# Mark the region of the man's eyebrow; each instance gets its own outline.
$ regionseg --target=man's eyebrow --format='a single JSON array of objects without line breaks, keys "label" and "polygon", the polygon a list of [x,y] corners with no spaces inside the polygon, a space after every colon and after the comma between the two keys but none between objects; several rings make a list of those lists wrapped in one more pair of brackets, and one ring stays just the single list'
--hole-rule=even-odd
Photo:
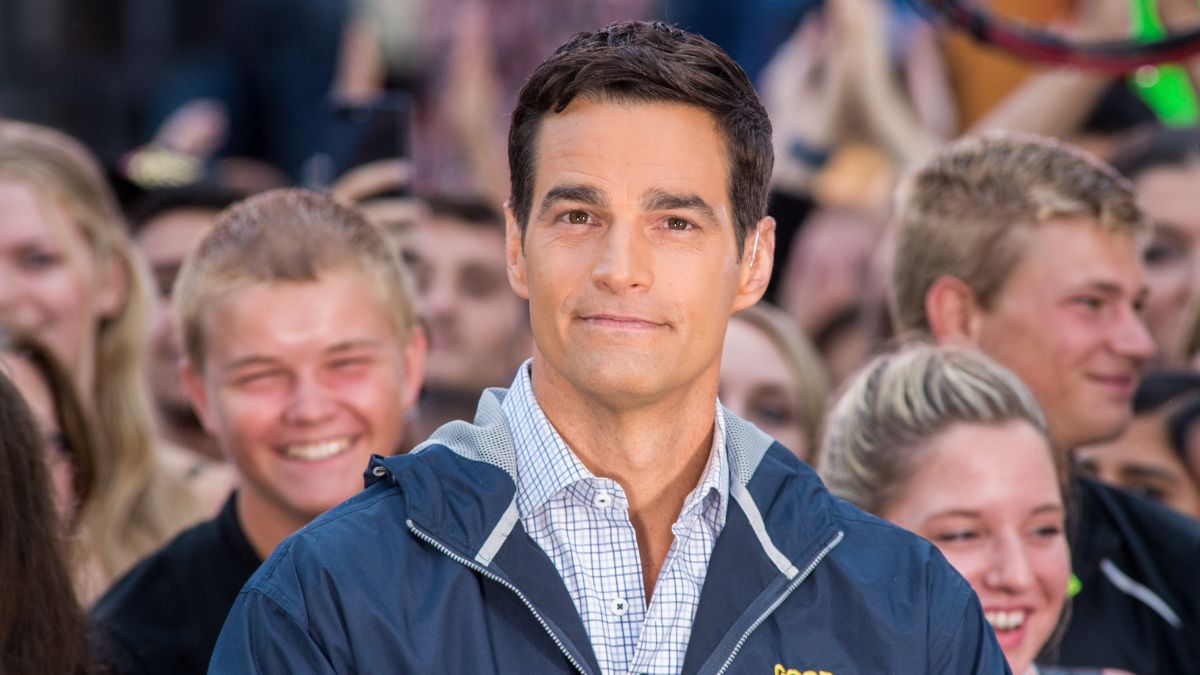
[{"label": "man's eyebrow", "polygon": [[707,219],[711,221],[718,221],[715,210],[700,196],[693,194],[681,194],[658,190],[651,190],[642,198],[641,206],[645,211],[693,210],[698,212]]},{"label": "man's eyebrow", "polygon": [[377,349],[381,347],[381,343],[377,340],[362,338],[364,339],[349,340],[338,343],[326,349],[325,352],[331,354],[342,353],[359,349]]},{"label": "man's eyebrow", "polygon": [[247,355],[249,356],[240,357],[231,361],[224,366],[223,371],[230,372],[249,367],[258,367],[276,365],[277,361],[267,356],[257,355]]},{"label": "man's eyebrow", "polygon": [[[1125,292],[1123,287],[1120,283],[1104,280],[1096,280],[1085,284],[1090,290],[1112,297],[1119,297]],[[1145,297],[1148,293],[1148,288],[1144,285],[1137,288],[1134,298],[1135,301],[1144,301]]]},{"label": "man's eyebrow", "polygon": [[570,201],[603,208],[608,206],[608,200],[599,190],[593,187],[584,185],[560,185],[550,188],[541,201],[537,215],[538,220],[543,218],[548,210],[558,201]]}]

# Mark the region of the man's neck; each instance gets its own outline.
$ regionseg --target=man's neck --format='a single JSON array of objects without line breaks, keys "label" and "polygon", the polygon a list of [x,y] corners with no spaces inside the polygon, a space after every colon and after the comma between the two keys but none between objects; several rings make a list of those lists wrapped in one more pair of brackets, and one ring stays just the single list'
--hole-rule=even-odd
[{"label": "man's neck", "polygon": [[546,367],[535,362],[531,378],[534,394],[550,422],[572,451],[593,475],[613,479],[622,486],[629,504],[629,517],[636,531],[642,563],[647,600],[652,596],[654,584],[673,540],[671,528],[681,512],[686,497],[699,483],[711,453],[715,423],[717,378],[714,373],[648,404],[631,407],[609,405],[575,389]]},{"label": "man's neck", "polygon": [[307,522],[280,508],[252,490],[246,490],[243,484],[238,490],[235,506],[238,524],[254,550],[261,559],[265,560],[282,540],[304,526]]}]

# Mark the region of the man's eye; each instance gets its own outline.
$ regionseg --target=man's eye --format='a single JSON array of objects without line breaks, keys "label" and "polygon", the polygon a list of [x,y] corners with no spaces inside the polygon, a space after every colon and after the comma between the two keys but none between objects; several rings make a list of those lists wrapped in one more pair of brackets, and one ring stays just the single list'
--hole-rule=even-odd
[{"label": "man's eye", "polygon": [[672,217],[666,220],[667,228],[671,230],[682,231],[690,229],[693,226],[691,222],[682,218]]},{"label": "man's eye", "polygon": [[584,211],[571,211],[566,214],[566,221],[571,224],[580,225],[588,224],[590,219],[588,213]]}]

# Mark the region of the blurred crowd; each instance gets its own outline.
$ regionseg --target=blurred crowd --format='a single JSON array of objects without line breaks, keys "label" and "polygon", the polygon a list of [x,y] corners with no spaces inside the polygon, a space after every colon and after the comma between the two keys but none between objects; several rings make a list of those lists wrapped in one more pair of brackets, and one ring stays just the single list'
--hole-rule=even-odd
[{"label": "blurred crowd", "polygon": [[[810,462],[839,497],[934,541],[977,592],[1015,673],[1034,664],[1182,674],[1200,668],[1199,549],[1139,550],[1123,563],[1088,522],[1100,510],[1131,531],[1200,540],[1200,127],[1200,60],[1118,76],[1022,61],[939,26],[917,4],[887,0],[699,1],[607,0],[561,3],[538,0],[128,0],[118,3],[7,0],[0,9],[0,572],[0,672],[203,672],[230,598],[281,539],[358,490],[370,455],[410,451],[449,420],[472,419],[482,391],[508,385],[533,348],[528,304],[510,289],[506,236],[508,118],[525,77],[574,32],[625,19],[662,19],[721,44],[751,76],[775,128],[770,213],[778,223],[775,268],[765,301],[731,317],[721,361],[720,401]],[[970,213],[972,196],[954,195],[953,171],[1014,150],[996,139],[1030,138],[1055,152],[1008,165],[1028,181],[998,172],[995,196],[1025,205],[975,204],[994,220],[1116,216],[1099,231],[1023,234],[1023,262],[988,279],[1012,251],[1001,235],[978,231],[946,244],[913,224]],[[1109,0],[991,0],[994,11],[1076,40],[1120,40],[1135,31],[1126,3]],[[1155,597],[1149,619],[1123,614],[1123,603],[1088,604],[1088,592],[1120,578]],[[1071,185],[1097,204],[1056,196],[1055,151],[1100,169]],[[1200,27],[1200,7],[1187,0],[1159,0],[1159,18],[1168,31]],[[1176,75],[1192,113],[1170,119],[1146,91]],[[1076,374],[1104,381],[1121,410],[1073,400]],[[1074,289],[1066,271],[1096,270],[1099,288]],[[918,300],[904,297],[906,278],[929,276]],[[1078,488],[1094,479],[1120,489],[1112,493]],[[1135,265],[1122,258],[1126,239],[1137,242]]]}]

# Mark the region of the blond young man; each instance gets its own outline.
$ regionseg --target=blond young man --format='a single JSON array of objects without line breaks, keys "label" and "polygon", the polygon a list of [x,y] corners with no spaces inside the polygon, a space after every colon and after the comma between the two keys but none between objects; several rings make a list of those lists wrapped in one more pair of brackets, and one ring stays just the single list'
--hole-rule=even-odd
[{"label": "blond young man", "polygon": [[216,438],[238,474],[238,488],[217,517],[184,533],[138,565],[99,602],[93,614],[106,633],[116,669],[126,673],[205,673],[219,630],[242,585],[282,539],[363,488],[363,472],[372,455],[392,455],[402,439],[404,413],[415,401],[423,374],[424,334],[414,328],[412,302],[398,261],[375,228],[355,210],[308,191],[275,191],[246,200],[223,213],[216,227],[186,260],[174,293],[174,306],[185,348],[184,385],[205,429]]},{"label": "blond young man", "polygon": [[[1098,160],[1062,144],[1038,137],[1001,134],[963,140],[944,150],[908,178],[900,191],[892,302],[897,328],[905,335],[978,348],[1012,370],[1026,383],[1045,412],[1053,443],[1060,452],[1117,436],[1132,419],[1131,399],[1154,346],[1139,313],[1145,294],[1139,249],[1148,228],[1126,181]],[[1088,480],[1079,480],[1072,568],[1083,586],[1073,605],[1073,621],[1055,658],[1063,665],[1123,668],[1135,672],[1200,672],[1200,642],[1192,638],[1200,625],[1200,604],[1194,591],[1194,569],[1200,557],[1200,529],[1154,505]]]}]

